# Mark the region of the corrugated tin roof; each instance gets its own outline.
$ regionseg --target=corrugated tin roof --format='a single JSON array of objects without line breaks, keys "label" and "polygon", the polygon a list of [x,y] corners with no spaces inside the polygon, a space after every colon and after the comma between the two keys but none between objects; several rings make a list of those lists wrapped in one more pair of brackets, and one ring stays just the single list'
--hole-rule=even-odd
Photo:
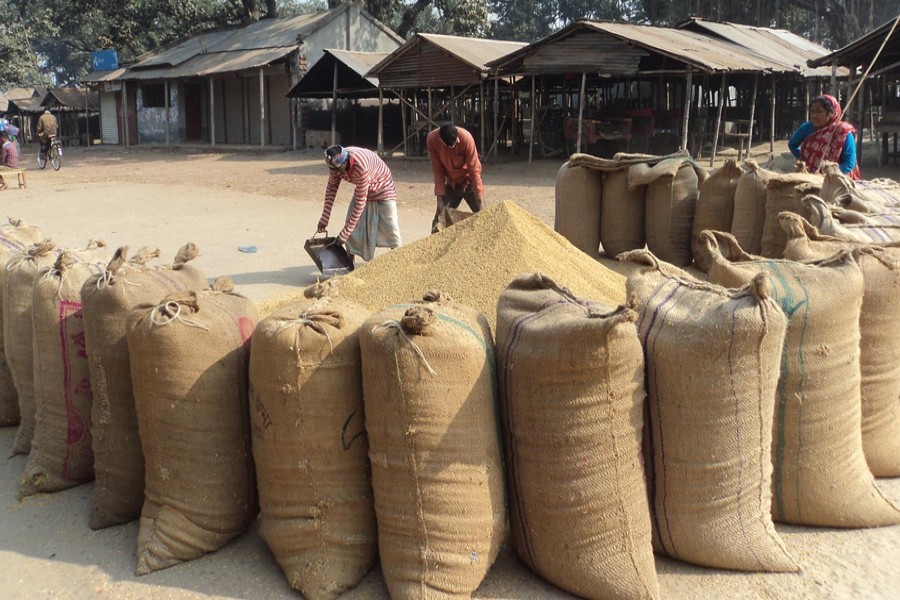
[{"label": "corrugated tin roof", "polygon": [[362,77],[377,87],[378,83],[378,77],[366,76],[372,68],[386,58],[391,53],[383,52],[360,52],[332,49],[326,49],[325,52],[332,55],[338,60]]},{"label": "corrugated tin roof", "polygon": [[43,98],[39,97],[31,97],[27,98],[22,98],[9,101],[9,110],[17,110],[24,113],[36,113],[43,112],[44,108],[41,104]]},{"label": "corrugated tin roof", "polygon": [[198,34],[132,65],[133,70],[164,66],[179,66],[199,55],[231,51],[256,50],[268,48],[293,48],[299,45],[301,36],[313,29],[318,22],[334,16],[328,12],[318,12],[282,19],[270,19],[262,20],[240,28]]},{"label": "corrugated tin roof", "polygon": [[221,52],[199,55],[175,67],[170,68],[164,67],[154,69],[130,70],[119,79],[132,80],[143,80],[168,79],[210,75],[260,67],[264,66],[289,54],[295,49],[289,47],[227,52]]},{"label": "corrugated tin roof", "polygon": [[[830,68],[813,69],[807,66],[807,61],[823,56],[829,52],[826,48],[787,30],[751,26],[726,22],[710,21],[695,17],[676,26],[680,29],[688,29],[713,35],[726,41],[737,44],[776,61],[789,64],[794,67],[805,77],[829,77],[831,73]],[[847,76],[846,71],[838,75]]]},{"label": "corrugated tin roof", "polygon": [[85,88],[75,88],[68,87],[64,88],[51,88],[40,103],[44,106],[57,106],[83,110],[87,104],[88,110],[99,110],[99,94],[96,92],[92,92]]},{"label": "corrugated tin roof", "polygon": [[483,71],[488,71],[487,64],[509,54],[528,46],[526,42],[518,42],[433,34],[418,33],[412,38],[373,68],[370,72],[375,76],[415,46],[424,42],[431,44],[443,50],[475,69]]},{"label": "corrugated tin roof", "polygon": [[[829,54],[810,60],[808,64],[812,67],[817,67],[825,65],[829,65],[833,62],[840,64],[857,64],[870,61],[881,46],[888,34],[894,26],[895,21],[900,20],[900,14],[891,19],[882,25],[847,45]],[[884,48],[877,68],[894,62],[900,58],[900,24],[894,30],[891,38]]]},{"label": "corrugated tin roof", "polygon": [[389,54],[385,52],[360,52],[330,49],[325,49],[323,57],[312,66],[288,93],[287,97],[316,98],[331,98],[335,92],[334,67],[338,66],[337,96],[341,98],[349,97],[356,98],[378,98],[378,79],[374,77],[365,77],[369,70]]},{"label": "corrugated tin roof", "polygon": [[[536,47],[553,44],[560,40],[577,33],[590,32],[611,36],[628,44],[677,61],[704,72],[772,72],[779,73],[792,72],[796,73],[800,71],[786,60],[760,54],[738,44],[692,31],[642,25],[584,20],[580,20],[551,35],[509,55],[503,59],[492,61],[489,66],[502,68],[503,72],[510,73],[522,68],[523,58]],[[596,71],[603,72],[603,57],[598,57]]]},{"label": "corrugated tin roof", "polygon": [[125,67],[113,70],[93,71],[80,79],[81,83],[97,83],[107,81],[112,81],[118,79],[127,72]]}]

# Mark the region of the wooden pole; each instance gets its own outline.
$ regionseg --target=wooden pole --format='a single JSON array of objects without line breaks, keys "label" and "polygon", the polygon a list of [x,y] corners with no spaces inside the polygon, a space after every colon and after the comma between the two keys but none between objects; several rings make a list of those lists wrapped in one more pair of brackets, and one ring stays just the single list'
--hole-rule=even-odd
[{"label": "wooden pole", "polygon": [[338,61],[335,59],[333,71],[333,82],[331,120],[331,145],[336,145],[336,122],[337,104],[338,70]]},{"label": "wooden pole", "polygon": [[529,139],[529,163],[532,163],[535,128],[536,105],[535,90],[535,76],[532,74],[531,83],[531,95],[530,99],[531,103],[531,127]]},{"label": "wooden pole", "polygon": [[481,154],[484,155],[485,151],[485,128],[486,124],[485,107],[485,93],[484,84],[483,80],[480,84],[480,126],[480,146]]},{"label": "wooden pole", "polygon": [[499,138],[498,124],[499,114],[499,75],[495,73],[494,84],[493,111],[493,123],[494,143],[493,145],[494,153],[495,158],[498,152]]},{"label": "wooden pole", "polygon": [[383,111],[383,105],[384,99],[383,94],[383,90],[379,87],[379,99],[378,122],[378,128],[377,149],[379,156],[384,156],[384,147],[383,130],[384,126]]},{"label": "wooden pole", "polygon": [[747,156],[749,159],[753,140],[753,134],[756,104],[758,89],[759,74],[755,72],[752,92],[750,116],[748,134],[748,147]]},{"label": "wooden pole", "polygon": [[689,116],[692,103],[692,71],[687,71],[686,86],[684,98],[684,110],[682,128],[681,150],[687,149],[688,139]]},{"label": "wooden pole", "polygon": [[771,96],[770,133],[770,158],[774,158],[775,125],[776,94],[776,79],[774,73],[772,76]]},{"label": "wooden pole", "polygon": [[214,83],[212,77],[210,77],[209,82],[210,104],[209,102],[210,138],[211,146],[215,146],[215,112],[214,89]]},{"label": "wooden pole", "polygon": [[266,117],[265,106],[264,81],[264,68],[259,68],[259,92],[260,114],[260,146],[265,146]]},{"label": "wooden pole", "polygon": [[837,98],[839,97],[837,83],[837,62],[833,60],[831,67],[832,67],[831,71],[830,90],[831,95]]},{"label": "wooden pole", "polygon": [[127,81],[122,81],[122,101],[123,123],[123,135],[124,145],[126,146],[130,145],[129,133],[127,93]]},{"label": "wooden pole", "polygon": [[581,153],[581,147],[584,105],[585,103],[586,79],[586,72],[582,73],[579,101],[578,124],[577,131],[576,152]]},{"label": "wooden pole", "polygon": [[[408,158],[409,156],[409,150],[407,130],[407,119],[406,108],[405,103],[401,101],[401,114],[402,120],[404,156]],[[401,97],[405,94],[405,90],[401,89]]]},{"label": "wooden pole", "polygon": [[169,85],[169,81],[165,80],[164,84],[165,102],[165,115],[166,125],[165,129],[166,137],[166,145],[169,146],[170,144],[170,106]]},{"label": "wooden pole", "polygon": [[724,110],[726,87],[726,74],[723,72],[721,76],[721,81],[718,102],[717,118],[714,130],[714,135],[711,154],[709,163],[709,167],[713,167],[718,147],[718,142],[721,129]]}]

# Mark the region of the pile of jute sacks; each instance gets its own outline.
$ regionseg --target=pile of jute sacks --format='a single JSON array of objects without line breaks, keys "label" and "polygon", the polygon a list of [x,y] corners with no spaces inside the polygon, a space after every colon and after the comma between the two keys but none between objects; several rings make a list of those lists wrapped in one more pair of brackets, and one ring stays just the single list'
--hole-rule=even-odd
[{"label": "pile of jute sacks", "polygon": [[[560,588],[591,599],[659,598],[654,551],[691,563],[721,569],[767,572],[799,571],[804,565],[786,549],[773,522],[851,528],[900,524],[900,512],[879,491],[874,476],[900,476],[900,300],[900,248],[862,238],[891,232],[895,190],[887,183],[865,187],[842,180],[840,174],[774,173],[749,161],[708,172],[683,155],[602,159],[576,155],[559,171],[556,229],[591,256],[603,249],[631,265],[622,306],[576,296],[562,274],[521,273],[500,291],[489,316],[453,299],[451,290],[425,290],[407,301],[372,310],[341,296],[340,287],[318,284],[265,317],[225,279],[209,280],[190,264],[199,249],[187,243],[170,264],[156,265],[158,250],[119,248],[111,257],[99,242],[84,250],[62,249],[18,221],[0,229],[5,358],[14,386],[0,364],[5,425],[19,424],[16,452],[29,452],[20,494],[54,491],[95,478],[90,525],[97,529],[140,518],[136,569],[140,575],[188,561],[225,546],[259,517],[259,529],[292,587],[313,600],[334,598],[356,585],[378,561],[391,598],[471,597],[488,572],[506,538],[528,567]],[[470,233],[508,207],[501,203],[433,235],[427,243],[450,246],[455,226]],[[385,256],[416,254],[415,242]]]},{"label": "pile of jute sacks", "polygon": [[[635,314],[628,336],[635,345],[635,384],[647,403],[634,402],[629,442],[640,436],[643,410],[643,456],[649,506],[648,515],[622,512],[622,519],[652,531],[652,549],[680,560],[716,568],[752,571],[793,571],[803,568],[786,549],[772,522],[848,529],[900,524],[900,511],[879,490],[874,477],[900,477],[900,279],[900,186],[890,180],[852,183],[831,164],[821,174],[772,172],[751,161],[731,162],[708,174],[685,156],[620,156],[609,160],[575,154],[557,175],[556,229],[584,251],[596,256],[600,249],[634,267],[627,280],[628,306]],[[579,350],[601,364],[610,347],[598,354],[582,339]],[[629,542],[650,552],[645,538],[628,537]],[[634,586],[623,597],[644,597]],[[647,172],[661,174],[647,184]]]}]

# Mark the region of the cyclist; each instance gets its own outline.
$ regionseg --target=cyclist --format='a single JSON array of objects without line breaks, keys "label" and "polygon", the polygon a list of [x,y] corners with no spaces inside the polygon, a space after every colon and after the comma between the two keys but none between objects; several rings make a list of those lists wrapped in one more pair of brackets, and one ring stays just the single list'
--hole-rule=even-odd
[{"label": "cyclist", "polygon": [[50,112],[49,108],[45,108],[44,112],[38,120],[36,132],[41,141],[41,153],[46,155],[50,148],[51,137],[58,135],[58,122],[55,116]]}]

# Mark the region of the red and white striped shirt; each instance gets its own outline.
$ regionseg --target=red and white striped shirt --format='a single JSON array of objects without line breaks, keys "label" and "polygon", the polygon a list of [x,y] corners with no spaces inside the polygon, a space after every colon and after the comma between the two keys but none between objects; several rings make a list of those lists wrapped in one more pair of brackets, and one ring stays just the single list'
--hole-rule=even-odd
[{"label": "red and white striped shirt", "polygon": [[391,200],[396,200],[397,194],[391,171],[381,158],[368,149],[357,147],[345,147],[349,154],[349,165],[342,173],[331,169],[326,188],[323,212],[319,222],[319,229],[327,227],[335,199],[341,180],[346,180],[356,186],[352,199],[353,209],[344,227],[337,237],[346,241],[354,230],[365,208],[367,202],[381,202]]}]

